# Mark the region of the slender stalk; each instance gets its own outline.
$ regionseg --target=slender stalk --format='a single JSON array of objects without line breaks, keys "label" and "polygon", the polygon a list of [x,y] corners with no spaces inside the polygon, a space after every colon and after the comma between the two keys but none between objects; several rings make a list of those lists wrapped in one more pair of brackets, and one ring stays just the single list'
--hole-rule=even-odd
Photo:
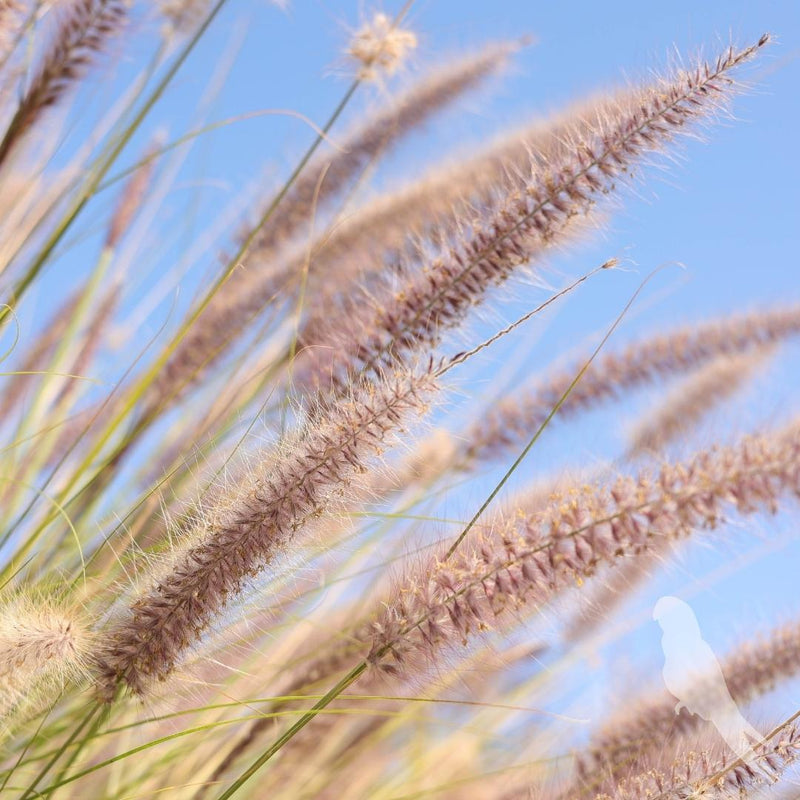
[{"label": "slender stalk", "polygon": [[591,355],[578,372],[529,441],[470,521],[453,543],[445,554],[444,559],[449,559],[455,552],[473,527],[538,441],[542,434],[590,367],[621,322],[636,299],[646,285],[659,270],[655,270],[640,285],[615,320]]},{"label": "slender stalk", "polygon": [[29,785],[20,800],[27,800],[32,797],[43,795],[35,789],[49,771],[58,761],[61,757],[77,739],[83,730],[89,726],[96,714],[102,714],[104,709],[100,704],[94,703],[87,713],[69,736],[47,762]]},{"label": "slender stalk", "polygon": [[286,744],[292,739],[304,728],[322,711],[356,681],[369,667],[368,661],[364,660],[354,668],[332,688],[307,712],[283,734],[263,753],[219,796],[217,800],[228,800]]}]

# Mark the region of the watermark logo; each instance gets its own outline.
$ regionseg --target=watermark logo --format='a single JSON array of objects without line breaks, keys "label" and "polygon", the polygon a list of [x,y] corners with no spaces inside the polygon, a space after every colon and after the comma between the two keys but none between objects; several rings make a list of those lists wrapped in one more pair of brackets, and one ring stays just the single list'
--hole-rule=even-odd
[{"label": "watermark logo", "polygon": [[757,757],[752,748],[763,740],[762,735],[745,719],[731,695],[718,660],[708,643],[703,639],[697,618],[689,605],[676,597],[664,596],[654,606],[653,617],[663,630],[662,643],[664,658],[663,677],[667,689],[677,700],[675,711],[676,715],[683,709],[710,722],[737,757],[752,765]]}]

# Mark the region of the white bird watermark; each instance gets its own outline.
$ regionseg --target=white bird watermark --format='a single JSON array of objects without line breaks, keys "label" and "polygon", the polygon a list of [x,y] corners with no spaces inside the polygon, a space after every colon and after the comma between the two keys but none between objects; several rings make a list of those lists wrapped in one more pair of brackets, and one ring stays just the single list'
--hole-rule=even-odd
[{"label": "white bird watermark", "polygon": [[678,701],[675,709],[676,715],[683,709],[710,722],[737,757],[751,765],[755,763],[756,755],[753,748],[763,741],[763,737],[745,718],[730,693],[719,663],[712,649],[702,636],[698,621],[691,607],[677,597],[663,596],[654,604],[653,617],[663,629],[662,646],[665,658],[663,677],[667,689]]}]

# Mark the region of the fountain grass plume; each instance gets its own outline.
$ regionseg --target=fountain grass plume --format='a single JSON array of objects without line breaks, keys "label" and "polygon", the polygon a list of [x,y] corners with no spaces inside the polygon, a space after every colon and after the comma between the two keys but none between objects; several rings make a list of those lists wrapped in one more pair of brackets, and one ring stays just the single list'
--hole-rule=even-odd
[{"label": "fountain grass plume", "polygon": [[644,87],[602,118],[591,131],[582,123],[563,137],[569,143],[562,156],[542,163],[534,158],[526,185],[511,180],[505,190],[499,188],[496,206],[465,219],[438,255],[424,260],[420,268],[410,269],[408,278],[389,285],[350,319],[336,320],[326,346],[306,349],[296,369],[296,381],[302,386],[345,389],[356,375],[382,371],[438,344],[444,331],[461,323],[470,309],[483,301],[489,289],[506,281],[515,270],[543,253],[568,228],[573,219],[591,212],[599,199],[615,190],[645,154],[660,151],[679,134],[691,130],[691,123],[714,116],[736,87],[728,73],[754,56],[770,39],[765,36],[756,44],[742,50],[728,49],[713,62],[704,63]]},{"label": "fountain grass plume", "polygon": [[32,711],[54,691],[60,691],[70,681],[87,674],[95,641],[86,624],[75,610],[59,606],[46,597],[18,595],[5,601],[0,608],[0,720],[4,725],[10,716]]},{"label": "fountain grass plume", "polygon": [[793,432],[748,438],[735,446],[702,451],[689,462],[663,466],[658,473],[620,478],[609,487],[580,487],[543,511],[538,503],[532,514],[520,509],[517,515],[494,523],[480,535],[468,538],[449,560],[436,554],[398,584],[393,598],[375,623],[369,659],[376,668],[392,673],[403,672],[420,657],[435,661],[441,645],[466,643],[471,635],[491,627],[495,619],[526,604],[541,608],[565,588],[581,583],[604,564],[649,552],[656,543],[683,538],[698,529],[713,530],[723,521],[726,507],[747,514],[758,510],[775,511],[782,495],[800,495],[800,432]]},{"label": "fountain grass plume", "polygon": [[[800,333],[800,306],[785,306],[680,328],[676,331],[632,343],[620,352],[601,355],[590,367],[559,409],[559,419],[599,406],[604,402],[622,397],[629,390],[700,367],[722,357],[756,352]],[[539,427],[575,377],[576,368],[566,368],[503,399],[473,424],[467,432],[458,458],[463,468],[504,456]]]},{"label": "fountain grass plume", "polygon": [[276,450],[267,452],[248,477],[207,516],[207,521],[189,534],[195,541],[177,556],[175,565],[139,598],[135,600],[117,623],[112,625],[97,663],[98,685],[105,699],[110,700],[121,682],[137,693],[144,693],[154,680],[164,679],[234,597],[244,591],[249,580],[265,569],[312,521],[332,512],[365,470],[367,461],[381,453],[395,434],[400,433],[413,417],[422,415],[434,391],[435,377],[431,370],[387,377],[383,383],[356,388],[349,399],[323,407],[313,424]]}]

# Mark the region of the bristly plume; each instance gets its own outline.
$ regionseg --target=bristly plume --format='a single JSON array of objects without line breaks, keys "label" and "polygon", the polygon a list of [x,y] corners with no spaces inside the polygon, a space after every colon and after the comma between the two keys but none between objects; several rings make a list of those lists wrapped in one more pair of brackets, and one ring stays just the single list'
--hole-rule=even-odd
[{"label": "bristly plume", "polygon": [[127,232],[142,204],[150,184],[156,160],[155,155],[155,150],[152,146],[147,152],[142,163],[135,168],[121,192],[109,224],[105,245],[108,249],[114,249]]},{"label": "bristly plume", "polygon": [[760,510],[774,511],[782,494],[800,494],[800,430],[777,435],[747,439],[737,446],[703,452],[685,464],[664,467],[652,478],[645,472],[637,478],[620,478],[608,489],[586,487],[545,509],[529,514],[522,508],[516,517],[490,525],[485,533],[466,540],[449,560],[437,555],[403,582],[375,625],[370,658],[376,666],[391,673],[404,669],[415,652],[430,657],[441,644],[466,642],[470,635],[491,625],[499,615],[527,603],[540,606],[548,602],[560,591],[594,573],[600,565],[611,563],[622,557],[648,552],[654,543],[686,537],[696,529],[714,529],[721,523],[726,506],[745,514]]},{"label": "bristly plume", "polygon": [[189,32],[196,26],[207,12],[209,5],[209,0],[158,0],[159,11],[166,21],[164,34],[168,36],[178,33],[180,34]]},{"label": "bristly plume", "polygon": [[[208,12],[211,5],[211,0],[157,0],[158,8],[165,21],[161,34],[168,38],[174,35],[187,35],[201,22]],[[285,4],[286,0],[270,0],[275,5],[282,8]]]},{"label": "bristly plume", "polygon": [[709,117],[732,91],[734,83],[727,73],[751,58],[769,39],[764,36],[757,44],[740,51],[731,48],[717,59],[640,90],[588,132],[582,124],[568,139],[572,145],[561,156],[543,164],[534,157],[529,180],[522,190],[512,181],[493,210],[479,213],[437,257],[428,261],[397,288],[389,287],[351,321],[339,338],[332,337],[330,346],[305,351],[305,364],[298,366],[298,380],[303,384],[346,387],[355,374],[387,369],[415,351],[437,345],[444,329],[460,324],[469,309],[482,301],[490,288],[504,282],[514,270],[541,253],[575,217],[588,213],[602,196],[611,193],[644,154],[660,150],[694,121]]},{"label": "bristly plume", "polygon": [[[626,771],[633,760],[642,759],[655,752],[667,741],[671,741],[677,736],[685,737],[703,725],[703,719],[683,709],[676,715],[674,698],[664,693],[637,702],[632,701],[624,712],[611,718],[593,737],[586,754],[578,759],[578,771],[582,783],[590,783],[595,775],[614,776]],[[768,634],[757,635],[729,653],[721,663],[722,669],[730,695],[737,704],[745,704],[800,673],[800,622],[795,621],[777,628]]]},{"label": "bristly plume", "polygon": [[451,162],[425,174],[422,178],[368,200],[352,214],[340,219],[320,236],[311,248],[303,247],[302,253],[279,264],[265,274],[248,273],[248,293],[242,293],[241,302],[251,304],[242,308],[244,317],[250,317],[274,297],[279,287],[289,291],[302,279],[306,280],[305,300],[308,308],[297,339],[306,346],[322,345],[333,314],[346,318],[369,298],[369,291],[397,266],[405,251],[419,252],[419,242],[442,239],[445,231],[460,227],[465,214],[492,207],[496,200],[497,188],[513,181],[524,187],[532,158],[546,161],[565,149],[564,135],[579,128],[592,129],[607,111],[623,101],[623,94],[605,95],[574,104],[555,116],[538,120],[491,144],[477,154]]},{"label": "bristly plume", "polygon": [[610,791],[592,795],[595,800],[729,800],[753,796],[750,792],[774,784],[800,757],[800,730],[794,725],[783,725],[764,741],[754,747],[752,757],[746,761],[721,755],[714,749],[688,752],[676,759],[672,764],[651,766],[644,764],[640,774],[627,777]]},{"label": "bristly plume", "polygon": [[[627,455],[629,460],[645,455],[658,456],[672,443],[688,436],[690,432],[700,421],[746,385],[753,376],[754,372],[769,361],[775,346],[769,346],[739,355],[724,355],[697,369],[685,380],[681,381],[655,409],[649,408],[635,428]],[[586,591],[582,592],[581,606],[565,626],[561,637],[566,641],[575,642],[602,626],[626,598],[630,597],[669,556],[670,542],[665,542],[663,547],[654,547],[653,552],[648,555],[614,567],[608,574],[602,573],[594,577]]]},{"label": "bristly plume", "polygon": [[21,13],[24,7],[19,0],[0,0],[0,66],[4,63],[6,59],[9,55],[14,44]]},{"label": "bristly plume", "polygon": [[74,613],[59,609],[44,599],[19,597],[0,606],[0,722],[13,713],[36,703],[45,688],[62,687],[68,681],[85,672],[92,641],[90,634]]},{"label": "bristly plume", "polygon": [[[559,408],[559,419],[622,396],[625,391],[702,366],[715,359],[759,350],[800,333],[800,306],[791,306],[747,315],[717,320],[631,344],[621,352],[602,355],[593,363]],[[503,400],[484,415],[465,435],[460,460],[463,467],[477,461],[499,458],[528,439],[544,421],[575,379],[579,366],[558,372],[543,382]]]},{"label": "bristly plume", "polygon": [[295,235],[301,226],[310,219],[314,208],[321,208],[350,184],[370,162],[410,132],[426,122],[435,114],[503,68],[512,54],[520,48],[518,42],[499,42],[487,46],[477,54],[464,57],[435,70],[402,93],[387,106],[361,123],[348,134],[334,138],[337,147],[334,153],[318,157],[304,171],[259,233],[249,251],[248,263],[252,264],[274,254],[275,248]]},{"label": "bristly plume", "polygon": [[[513,183],[524,189],[533,162],[543,165],[563,155],[568,146],[565,136],[579,130],[590,131],[609,113],[625,102],[625,91],[610,95],[595,96],[570,106],[554,116],[538,120],[493,143],[479,153],[427,173],[422,179],[368,201],[361,209],[337,225],[315,250],[308,264],[305,319],[298,334],[298,341],[304,347],[327,346],[333,317],[345,320],[372,302],[371,292],[393,271],[402,266],[406,256],[417,257],[424,242],[441,241],[462,227],[464,218],[492,209],[497,201],[498,186],[508,190]],[[599,226],[599,213],[572,223],[570,233],[579,236],[589,227]],[[562,232],[560,244],[567,244],[566,232]],[[294,274],[303,274],[302,269],[293,264]]]},{"label": "bristly plume", "polygon": [[178,557],[174,567],[126,611],[123,619],[107,632],[106,643],[96,665],[101,693],[110,701],[120,681],[142,694],[153,680],[167,677],[179,660],[223,610],[230,599],[243,591],[248,580],[263,570],[310,521],[334,509],[365,468],[366,461],[379,454],[410,419],[423,413],[436,383],[431,371],[414,374],[401,374],[355,392],[349,401],[340,401],[322,410],[318,419],[290,443],[267,455],[249,477],[243,479],[234,495],[224,497],[224,504],[207,515],[207,523],[189,534],[195,541]]},{"label": "bristly plume", "polygon": [[120,31],[127,17],[127,3],[123,0],[72,0],[67,3],[52,39],[34,73],[29,86],[19,103],[0,145],[0,165],[4,162],[15,143],[30,129],[47,109],[57,104],[65,94],[80,78],[109,39]]},{"label": "bristly plume", "polygon": [[677,386],[656,409],[650,411],[633,432],[628,453],[630,459],[646,453],[659,453],[666,446],[694,427],[708,414],[747,385],[757,370],[769,363],[772,348],[762,349],[738,355],[721,357],[700,368]]}]

